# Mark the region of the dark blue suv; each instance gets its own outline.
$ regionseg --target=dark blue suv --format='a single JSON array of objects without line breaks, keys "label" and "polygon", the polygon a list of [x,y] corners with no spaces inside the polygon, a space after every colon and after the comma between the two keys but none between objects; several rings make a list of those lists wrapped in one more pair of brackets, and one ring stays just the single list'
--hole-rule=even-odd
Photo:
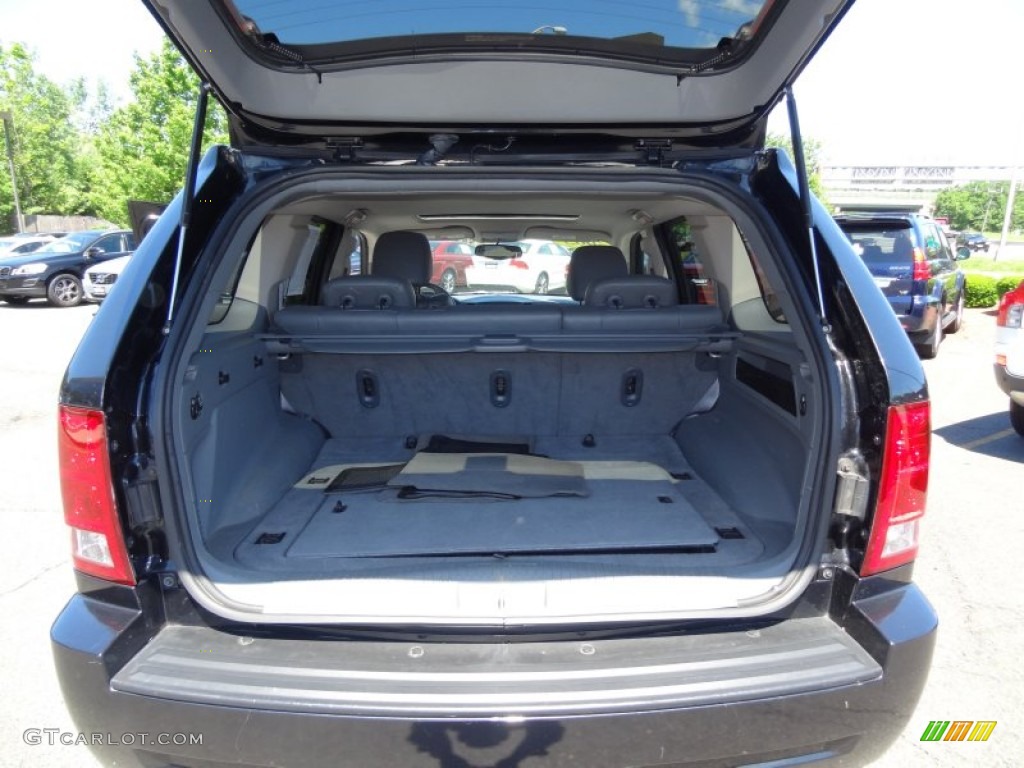
[{"label": "dark blue suv", "polygon": [[956,333],[963,327],[966,277],[956,266],[956,260],[969,258],[970,250],[953,251],[940,227],[930,217],[911,213],[842,214],[835,219],[865,263],[922,357],[933,358],[937,355],[944,333]]}]

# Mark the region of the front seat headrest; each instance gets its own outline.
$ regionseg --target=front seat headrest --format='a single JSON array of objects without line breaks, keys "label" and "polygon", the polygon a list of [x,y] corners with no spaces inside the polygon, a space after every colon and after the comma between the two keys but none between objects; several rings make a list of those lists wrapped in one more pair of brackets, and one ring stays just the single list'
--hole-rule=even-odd
[{"label": "front seat headrest", "polygon": [[571,255],[567,280],[567,289],[573,299],[582,302],[589,287],[596,281],[628,277],[628,270],[625,258],[621,250],[617,247],[601,245],[589,245],[576,248]]},{"label": "front seat headrest", "polygon": [[421,233],[412,231],[392,231],[380,235],[373,249],[372,275],[383,277],[389,277],[406,280],[415,285],[430,284],[432,272],[432,254],[428,238]]}]

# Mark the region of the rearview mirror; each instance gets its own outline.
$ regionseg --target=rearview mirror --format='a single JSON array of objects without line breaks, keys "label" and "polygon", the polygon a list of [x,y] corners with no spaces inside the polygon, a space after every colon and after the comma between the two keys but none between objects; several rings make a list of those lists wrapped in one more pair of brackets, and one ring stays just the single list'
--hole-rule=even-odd
[{"label": "rearview mirror", "polygon": [[497,244],[482,244],[475,246],[474,255],[496,260],[510,260],[518,258],[522,256],[522,249],[519,245],[495,243]]},{"label": "rearview mirror", "polygon": [[84,252],[84,256],[88,258],[94,258],[102,253],[102,249],[96,246],[94,246],[89,248]]},{"label": "rearview mirror", "polygon": [[965,260],[971,258],[971,249],[965,246],[961,246],[957,251],[956,256],[956,260]]}]

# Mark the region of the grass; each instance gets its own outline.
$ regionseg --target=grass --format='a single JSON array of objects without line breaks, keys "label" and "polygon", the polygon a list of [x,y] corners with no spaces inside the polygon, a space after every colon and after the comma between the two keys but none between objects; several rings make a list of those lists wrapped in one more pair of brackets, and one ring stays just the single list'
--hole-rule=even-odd
[{"label": "grass", "polygon": [[[1007,243],[1019,243],[1024,242],[1024,231],[1009,231],[1007,237]],[[1001,237],[1001,231],[994,232],[985,232],[985,237],[991,242],[995,244],[999,244]]]},{"label": "grass", "polygon": [[981,253],[973,253],[969,259],[957,262],[958,267],[968,274],[983,274],[997,277],[1008,276],[1019,276],[1024,280],[1024,260],[994,260],[991,256]]}]

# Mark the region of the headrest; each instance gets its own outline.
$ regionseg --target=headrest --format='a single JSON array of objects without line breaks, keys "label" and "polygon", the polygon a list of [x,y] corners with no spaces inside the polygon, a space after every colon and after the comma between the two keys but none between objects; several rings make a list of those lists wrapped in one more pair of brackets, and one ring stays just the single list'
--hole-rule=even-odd
[{"label": "headrest", "polygon": [[570,296],[577,301],[583,300],[590,285],[601,280],[628,277],[627,263],[621,250],[613,246],[591,245],[577,247],[571,255],[567,279],[567,288]]},{"label": "headrest", "polygon": [[600,280],[590,284],[583,301],[584,305],[609,309],[623,309],[654,308],[679,305],[677,287],[670,279],[656,276],[631,276],[631,277]]},{"label": "headrest", "polygon": [[372,274],[376,276],[403,279],[415,285],[430,284],[432,273],[432,254],[428,238],[421,233],[410,231],[394,231],[382,234],[377,240],[373,253]]},{"label": "headrest", "polygon": [[913,255],[914,248],[913,244],[907,235],[901,232],[895,238],[893,243],[892,254],[893,258],[898,259],[910,259]]},{"label": "headrest", "polygon": [[395,278],[370,275],[358,275],[333,279],[324,284],[321,291],[321,304],[325,306],[338,307],[345,309],[390,309],[415,307],[416,301],[414,290],[408,281]]}]

